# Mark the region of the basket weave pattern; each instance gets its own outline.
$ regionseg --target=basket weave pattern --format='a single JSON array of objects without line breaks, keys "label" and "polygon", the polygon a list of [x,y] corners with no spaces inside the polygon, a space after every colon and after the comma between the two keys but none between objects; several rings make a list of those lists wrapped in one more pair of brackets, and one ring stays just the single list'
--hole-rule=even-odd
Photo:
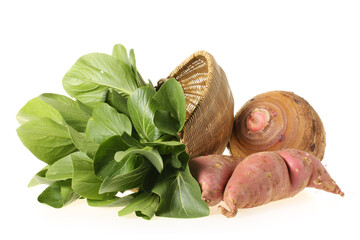
[{"label": "basket weave pattern", "polygon": [[187,147],[188,154],[192,157],[209,154],[221,154],[225,149],[231,135],[234,117],[234,102],[231,90],[228,81],[224,72],[216,62],[212,55],[204,51],[198,51],[192,55],[176,68],[169,76],[169,78],[175,78],[182,85],[187,106],[186,121],[182,135],[182,140]]}]

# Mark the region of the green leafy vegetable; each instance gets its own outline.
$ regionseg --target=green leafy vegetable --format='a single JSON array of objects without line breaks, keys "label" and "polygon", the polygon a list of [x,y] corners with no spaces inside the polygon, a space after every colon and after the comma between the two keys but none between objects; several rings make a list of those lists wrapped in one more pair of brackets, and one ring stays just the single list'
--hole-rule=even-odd
[{"label": "green leafy vegetable", "polygon": [[129,147],[123,140],[121,136],[113,136],[102,142],[97,151],[94,158],[94,169],[95,173],[99,178],[104,179],[108,176],[113,175],[118,169],[123,167],[124,162],[115,161],[115,156],[116,152],[121,151],[126,151]]},{"label": "green leafy vegetable", "polygon": [[78,132],[71,127],[69,126],[67,126],[68,131],[70,136],[73,143],[79,151],[86,153],[90,158],[93,158],[99,146],[99,144],[92,141],[86,137],[85,133]]},{"label": "green leafy vegetable", "polygon": [[135,57],[134,50],[130,48],[129,55],[128,57],[126,49],[123,45],[119,44],[116,44],[113,49],[113,56],[115,57],[127,65],[130,66],[132,70],[135,77],[136,81],[138,87],[145,86],[146,86],[146,84],[143,80],[140,74],[137,70]]},{"label": "green leafy vegetable", "polygon": [[[180,84],[174,79],[167,80],[157,92],[150,81],[146,84],[137,69],[134,50],[127,51],[124,46],[118,44],[113,47],[112,55],[93,53],[81,57],[63,77],[63,87],[72,98],[58,94],[46,93],[30,100],[17,114],[17,119],[20,124],[17,133],[22,142],[35,156],[47,164],[30,181],[29,188],[43,183],[49,186],[38,196],[38,201],[56,208],[61,208],[80,198],[85,198],[89,206],[100,207],[125,207],[118,212],[119,217],[134,212],[138,216],[148,220],[155,216],[183,218],[202,217],[209,214],[209,208],[201,198],[200,188],[196,180],[191,176],[188,166],[189,156],[186,152],[186,147],[180,140],[178,133],[182,131],[185,122],[186,108],[184,93]],[[126,195],[128,190],[136,192]],[[119,192],[124,197],[118,197]]]},{"label": "green leafy vegetable", "polygon": [[29,188],[32,187],[42,184],[46,184],[49,185],[55,181],[49,180],[46,177],[46,173],[49,167],[49,165],[48,165],[42,169],[34,175],[32,179],[30,181],[28,185]]},{"label": "green leafy vegetable", "polygon": [[146,86],[146,84],[143,79],[139,72],[137,70],[135,56],[134,50],[132,49],[130,49],[129,54],[129,58],[133,72],[135,76],[136,80],[138,84],[138,87],[145,86]]},{"label": "green leafy vegetable", "polygon": [[145,177],[150,168],[150,164],[141,157],[133,155],[129,155],[128,157],[122,160],[122,161],[126,162],[121,169],[114,174],[104,179],[99,191],[101,193],[118,191],[123,192],[130,189],[134,189],[140,187],[143,183]]},{"label": "green leafy vegetable", "polygon": [[51,106],[58,111],[66,123],[76,130],[81,132],[85,131],[87,123],[90,117],[86,112],[82,111],[80,105],[79,107],[79,103],[65,96],[57,94],[46,93],[39,96],[40,99]]},{"label": "green leafy vegetable", "polygon": [[126,65],[130,67],[131,65],[128,54],[126,49],[123,45],[119,44],[115,44],[113,48],[112,55],[118,59],[120,61]]},{"label": "green leafy vegetable", "polygon": [[51,164],[57,160],[75,151],[76,148],[72,141],[67,129],[64,125],[58,123],[48,118],[40,118],[31,120],[21,125],[17,130],[18,135],[24,145],[39,159],[49,164]]},{"label": "green leafy vegetable", "polygon": [[128,108],[131,120],[137,132],[142,139],[149,141],[154,141],[160,137],[161,133],[159,129],[155,125],[153,121],[154,115],[157,107],[156,103],[151,99],[155,94],[155,90],[150,87],[141,87],[136,90],[128,99]]},{"label": "green leafy vegetable", "polygon": [[161,110],[156,110],[154,118],[154,123],[155,125],[161,132],[169,134],[176,136],[180,127],[180,125],[178,121],[167,111]]},{"label": "green leafy vegetable", "polygon": [[145,143],[142,143],[135,138],[129,135],[125,132],[121,135],[121,139],[130,147],[135,148],[141,148],[145,147]]},{"label": "green leafy vegetable", "polygon": [[135,211],[136,215],[148,220],[152,218],[154,215],[158,206],[159,202],[159,198],[156,194],[142,193],[136,196],[127,206],[118,212],[118,216],[123,216],[131,213]]},{"label": "green leafy vegetable", "polygon": [[112,88],[127,96],[137,89],[137,85],[134,81],[134,75],[131,68],[116,58],[110,55],[99,53],[93,53],[82,56],[71,68],[66,74],[63,79],[63,85],[68,94],[73,97],[91,107],[95,107],[97,103],[104,102],[108,90]]},{"label": "green leafy vegetable", "polygon": [[129,117],[130,117],[127,106],[127,98],[123,96],[113,89],[110,89],[107,96],[106,101],[109,105],[113,107],[120,113],[122,113]]},{"label": "green leafy vegetable", "polygon": [[177,168],[181,168],[185,169],[187,165],[189,159],[189,155],[185,153],[185,145],[182,145],[174,147],[172,153],[170,162],[173,167],[179,169]]},{"label": "green leafy vegetable", "polygon": [[48,118],[54,120],[54,121],[64,125],[69,125],[78,131],[82,132],[85,131],[87,123],[90,117],[89,111],[86,106],[79,102],[71,99],[65,96],[57,94],[45,93],[31,100],[18,112],[17,117],[18,122],[22,124],[31,120],[35,120],[41,118]]},{"label": "green leafy vegetable", "polygon": [[120,162],[125,158],[130,155],[134,154],[138,154],[143,156],[149,160],[160,173],[163,169],[164,164],[161,156],[157,150],[151,147],[145,147],[141,149],[133,148],[129,148],[128,150],[124,151],[120,151],[115,154],[115,160],[118,162]]},{"label": "green leafy vegetable", "polygon": [[71,154],[70,154],[66,156],[53,163],[53,164],[48,167],[45,177],[49,180],[55,180],[53,181],[62,180],[71,179],[73,174],[73,168]]},{"label": "green leafy vegetable", "polygon": [[180,131],[183,127],[185,123],[186,111],[186,105],[184,93],[182,88],[179,82],[173,78],[166,81],[155,95],[153,99],[166,110],[178,121],[179,125],[177,130]]},{"label": "green leafy vegetable", "polygon": [[166,141],[167,140],[163,141],[147,142],[141,143],[146,146],[151,146],[153,147],[158,146],[162,146],[177,147],[182,146],[180,147],[185,147],[185,145],[179,141],[174,140]]},{"label": "green leafy vegetable", "polygon": [[162,180],[154,187],[153,192],[160,196],[160,203],[156,213],[159,216],[179,218],[187,218],[200,217],[209,215],[209,209],[207,205],[201,198],[201,193],[198,182],[192,177],[188,168],[182,171],[172,169],[163,173],[162,176]]},{"label": "green leafy vegetable", "polygon": [[86,154],[79,152],[71,156],[73,165],[73,171],[74,169],[72,184],[72,189],[81,196],[85,198],[88,198],[96,200],[104,200],[113,198],[117,193],[111,193],[99,194],[99,190],[102,183],[102,180],[95,175],[93,165],[93,160],[89,158]]},{"label": "green leafy vegetable", "polygon": [[134,198],[132,194],[122,197],[117,197],[115,196],[114,198],[106,200],[99,200],[87,199],[87,202],[89,206],[98,207],[120,207],[125,206],[130,203],[133,198]]},{"label": "green leafy vegetable", "polygon": [[78,199],[80,196],[73,191],[71,187],[71,180],[67,180],[65,181],[57,181],[53,183],[49,186],[39,195],[38,200],[39,202],[44,203],[55,208],[60,208],[71,203],[72,202]]},{"label": "green leafy vegetable", "polygon": [[59,112],[51,106],[43,101],[38,97],[36,97],[27,102],[24,107],[21,108],[16,117],[17,117],[17,121],[21,124],[23,124],[31,120],[35,120],[41,118],[48,118],[54,120],[55,122],[62,123],[63,119]]},{"label": "green leafy vegetable", "polygon": [[112,107],[105,103],[100,103],[94,108],[93,112],[92,119],[89,120],[86,132],[86,136],[92,141],[100,144],[102,142],[106,139],[112,136],[117,135],[121,135],[125,132],[131,135],[132,127],[131,121],[129,119],[126,115],[119,113]]}]

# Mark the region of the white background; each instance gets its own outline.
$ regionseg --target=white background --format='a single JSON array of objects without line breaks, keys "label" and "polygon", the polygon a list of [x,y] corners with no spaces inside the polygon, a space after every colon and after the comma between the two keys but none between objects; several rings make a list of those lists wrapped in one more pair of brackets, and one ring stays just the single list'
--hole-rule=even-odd
[{"label": "white background", "polygon": [[[1,132],[0,216],[3,221],[0,233],[1,239],[33,238],[50,239],[93,239],[155,236],[159,238],[180,239],[186,237],[256,239],[315,239],[331,237],[343,237],[347,239],[359,239],[360,191],[359,123],[360,117],[359,103],[360,57],[360,1],[194,1],[57,1],[0,1],[0,12]],[[138,68],[143,77],[156,83],[158,79],[165,77],[188,56],[198,50],[205,50],[211,53],[226,73],[233,92],[236,112],[249,98],[266,91],[275,90],[292,91],[308,100],[322,118],[327,134],[327,147],[323,163],[345,193],[344,197],[312,189],[306,189],[295,197],[252,209],[240,210],[235,218],[227,219],[212,208],[210,217],[196,219],[174,219],[154,217],[150,222],[133,216],[117,217],[117,209],[88,207],[86,202],[80,200],[62,209],[54,209],[37,202],[37,197],[44,188],[42,186],[28,189],[27,184],[33,175],[45,165],[34,157],[22,144],[16,134],[17,123],[15,117],[17,112],[28,100],[45,92],[65,94],[61,80],[65,73],[80,56],[92,52],[112,53],[112,45],[119,43],[135,50]]]}]

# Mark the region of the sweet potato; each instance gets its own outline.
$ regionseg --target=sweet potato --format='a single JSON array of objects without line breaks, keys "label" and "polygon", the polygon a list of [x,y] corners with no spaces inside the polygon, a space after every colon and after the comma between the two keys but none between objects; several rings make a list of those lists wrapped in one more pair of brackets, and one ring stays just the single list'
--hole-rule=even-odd
[{"label": "sweet potato", "polygon": [[206,201],[209,206],[213,206],[217,204],[222,200],[224,188],[232,173],[236,166],[243,158],[239,157],[226,156],[222,155],[208,155],[194,158],[189,161],[189,167],[192,174],[197,181],[200,185],[202,192],[202,198]]},{"label": "sweet potato", "polygon": [[337,194],[344,195],[340,188],[330,176],[318,158],[306,152],[294,149],[288,149],[274,152],[265,152],[255,153],[249,156],[237,165],[225,188],[223,199],[229,210],[219,205],[220,210],[225,216],[230,217],[235,216],[238,208],[249,208],[259,206],[269,202],[294,196],[306,187],[311,187],[323,190]]}]

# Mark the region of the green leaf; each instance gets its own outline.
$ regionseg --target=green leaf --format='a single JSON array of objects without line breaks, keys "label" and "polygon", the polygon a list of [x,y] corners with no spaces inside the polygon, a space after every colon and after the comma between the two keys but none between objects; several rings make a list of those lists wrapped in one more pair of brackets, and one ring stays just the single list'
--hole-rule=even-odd
[{"label": "green leaf", "polygon": [[181,164],[181,170],[187,169],[186,168],[188,164],[188,160],[189,162],[190,156],[185,152],[187,151],[182,151],[178,153],[177,153],[176,157]]},{"label": "green leaf", "polygon": [[168,155],[172,153],[172,147],[171,147],[164,145],[159,145],[157,148],[160,154],[160,155],[164,156],[162,155]]},{"label": "green leaf", "polygon": [[141,155],[148,159],[158,171],[159,172],[161,172],[163,169],[163,162],[162,158],[157,149],[155,149],[151,147],[146,147],[141,149],[133,148],[129,148],[128,150],[124,151],[120,151],[115,154],[115,160],[119,162],[123,160],[122,159],[128,156],[128,155],[137,154]]},{"label": "green leaf", "polygon": [[118,212],[119,217],[120,216],[124,216],[129,214],[133,212],[135,212],[137,216],[139,216],[147,220],[150,220],[154,215],[159,203],[159,198],[157,195],[153,194],[143,193],[139,193],[141,194],[136,195],[134,199],[124,208]]},{"label": "green leaf", "polygon": [[17,117],[17,121],[21,124],[28,122],[28,121],[46,117],[51,119],[55,121],[55,122],[62,123],[63,119],[59,112],[51,106],[43,101],[38,97],[36,97],[27,102],[20,110],[17,114],[16,119]]},{"label": "green leaf", "polygon": [[155,88],[155,87],[151,81],[152,80],[148,79],[148,83],[147,86],[149,86],[153,88]]},{"label": "green leaf", "polygon": [[183,171],[175,169],[167,168],[167,171],[163,171],[161,178],[158,182],[153,189],[153,192],[160,196],[160,203],[156,213],[157,216],[169,217],[178,218],[190,218],[201,217],[209,215],[209,209],[205,201],[201,199],[201,191],[198,183],[192,176],[190,172],[188,167]]},{"label": "green leaf", "polygon": [[139,72],[138,71],[136,65],[135,54],[133,49],[130,49],[129,54],[129,61],[130,59],[131,67],[132,69],[138,84],[138,87],[146,86],[146,84],[143,79]]},{"label": "green leaf", "polygon": [[60,208],[71,203],[72,202],[78,199],[80,196],[73,191],[71,187],[71,179],[64,181],[57,181],[53,183],[48,187],[39,195],[38,200],[41,203],[43,203],[55,208]]},{"label": "green leaf", "polygon": [[112,136],[117,135],[121,135],[125,132],[131,136],[132,126],[130,119],[126,115],[119,113],[112,107],[105,103],[99,103],[94,109],[92,118],[94,119],[89,120],[86,132],[86,137],[92,141],[100,144],[102,142],[106,139]]},{"label": "green leaf", "polygon": [[148,193],[151,193],[154,186],[157,182],[157,178],[158,179],[160,175],[156,168],[152,166],[148,171],[144,177],[142,186],[138,189],[141,189],[141,191],[144,191]]},{"label": "green leaf", "polygon": [[93,161],[85,153],[79,152],[72,155],[73,169],[74,171],[73,176],[72,187],[74,191],[84,198],[88,198],[96,200],[104,200],[113,198],[117,193],[111,193],[99,194],[99,190],[102,183],[102,180],[95,175],[93,165]]},{"label": "green leaf", "polygon": [[[158,149],[160,155],[168,155],[172,153],[172,150],[173,146],[169,146],[166,142],[167,141],[163,142],[163,139],[159,138],[157,141],[153,142],[147,142],[141,143],[145,146],[150,146]],[[183,143],[173,141],[178,144],[182,144]],[[164,136],[165,135],[161,136],[164,137]]]},{"label": "green leaf", "polygon": [[67,97],[62,95],[49,93],[46,93],[39,96],[40,99],[51,106],[58,111],[66,123],[78,131],[83,132],[85,131],[87,123],[90,117],[90,115],[89,115],[83,111],[79,105],[79,103]]},{"label": "green leaf", "polygon": [[177,147],[179,146],[186,147],[184,143],[179,142],[181,141],[176,141],[172,140],[170,141],[160,141],[150,142],[146,142],[142,143],[143,145],[148,146],[156,147],[157,146],[162,146]]},{"label": "green leaf", "polygon": [[154,123],[155,125],[161,132],[170,134],[176,136],[179,129],[180,129],[180,125],[177,119],[174,118],[168,111],[160,110],[156,110],[154,118]]},{"label": "green leaf", "polygon": [[160,88],[153,98],[160,105],[177,119],[179,123],[179,127],[178,132],[182,129],[185,123],[186,113],[186,105],[184,93],[180,83],[173,78],[166,81]]},{"label": "green leaf", "polygon": [[45,176],[46,176],[46,179],[51,180],[64,180],[72,178],[73,172],[72,160],[71,155],[73,154],[70,154],[66,156],[53,163],[53,164],[49,166]]},{"label": "green leaf", "polygon": [[92,116],[92,109],[84,104],[78,100],[76,100],[76,102],[80,110],[87,114],[87,115]]},{"label": "green leaf", "polygon": [[130,49],[129,54],[129,56],[128,56],[126,48],[122,45],[120,44],[116,44],[113,48],[113,56],[115,57],[127,65],[132,69],[134,75],[137,82],[137,86],[139,87],[147,85],[146,84],[143,80],[141,76],[138,72],[137,70],[135,57],[134,50],[132,49]]},{"label": "green leaf", "polygon": [[121,136],[122,140],[130,147],[137,148],[142,148],[146,146],[144,144],[139,142],[138,140],[131,136],[129,136],[125,131]]},{"label": "green leaf", "polygon": [[95,173],[99,178],[104,179],[109,176],[113,175],[119,168],[123,167],[124,162],[119,162],[115,161],[114,157],[116,152],[121,151],[126,151],[129,147],[123,140],[120,136],[113,136],[101,143],[95,155],[94,160],[94,169]]},{"label": "green leaf", "polygon": [[190,158],[188,154],[185,151],[186,147],[184,144],[173,148],[173,151],[170,159],[171,165],[175,168],[179,168],[183,167],[183,169],[185,169],[188,163],[189,158]]},{"label": "green leaf", "polygon": [[186,166],[189,159],[189,155],[186,152],[186,145],[178,141],[170,140],[172,141],[159,141],[143,143],[144,146],[158,147],[159,151],[161,150],[165,152],[160,155],[166,155],[171,154],[169,160],[171,164],[174,168],[178,168],[182,167],[185,169]]},{"label": "green leaf", "polygon": [[104,180],[100,188],[99,193],[111,192],[118,191],[122,192],[136,188],[141,186],[146,175],[151,166],[148,161],[144,161],[142,157],[138,157],[134,155],[130,155],[120,162],[125,162],[123,168],[119,169],[116,173],[104,179]]},{"label": "green leaf", "polygon": [[128,110],[133,124],[137,132],[142,139],[149,141],[154,141],[160,137],[161,133],[159,129],[155,125],[153,121],[154,116],[157,105],[152,99],[155,93],[154,89],[150,87],[141,87],[131,94],[128,100]]},{"label": "green leaf", "polygon": [[113,107],[119,112],[124,114],[129,117],[130,117],[127,106],[127,98],[123,96],[117,92],[113,89],[110,89],[107,95],[107,97],[106,101],[109,105]]},{"label": "green leaf", "polygon": [[45,93],[36,98],[31,100],[18,112],[17,116],[17,120],[22,124],[28,121],[46,117],[53,120],[61,124],[66,124],[71,126],[79,131],[85,131],[87,123],[90,117],[88,109],[81,103],[73,100],[65,96],[57,94]]},{"label": "green leaf", "polygon": [[131,65],[126,48],[123,45],[119,44],[115,44],[113,48],[112,55],[118,59],[118,60],[122,62],[128,66],[132,66]]},{"label": "green leaf", "polygon": [[61,158],[75,151],[77,149],[72,142],[71,138],[66,127],[48,118],[40,118],[31,120],[23,124],[17,129],[17,133],[23,144],[39,159],[49,164],[51,164]]},{"label": "green leaf", "polygon": [[28,185],[29,188],[32,187],[42,184],[46,184],[49,185],[55,181],[48,180],[46,177],[46,173],[49,167],[49,165],[48,165],[45,167],[33,176],[33,177],[30,181]]},{"label": "green leaf", "polygon": [[133,199],[133,194],[128,195],[123,197],[117,197],[115,196],[114,198],[106,200],[99,200],[87,199],[87,202],[89,206],[96,207],[120,207],[125,206],[130,203]]},{"label": "green leaf", "polygon": [[111,88],[125,95],[129,95],[137,89],[136,79],[132,71],[131,67],[114,57],[113,56],[101,53],[94,53],[81,56],[66,74],[63,79],[63,87],[70,96],[75,98],[92,108],[98,103],[105,101],[107,91]]},{"label": "green leaf", "polygon": [[99,144],[92,141],[88,139],[84,133],[81,133],[69,126],[67,126],[68,131],[73,143],[76,147],[76,148],[82,152],[86,153],[90,158],[93,158],[99,146]]}]

